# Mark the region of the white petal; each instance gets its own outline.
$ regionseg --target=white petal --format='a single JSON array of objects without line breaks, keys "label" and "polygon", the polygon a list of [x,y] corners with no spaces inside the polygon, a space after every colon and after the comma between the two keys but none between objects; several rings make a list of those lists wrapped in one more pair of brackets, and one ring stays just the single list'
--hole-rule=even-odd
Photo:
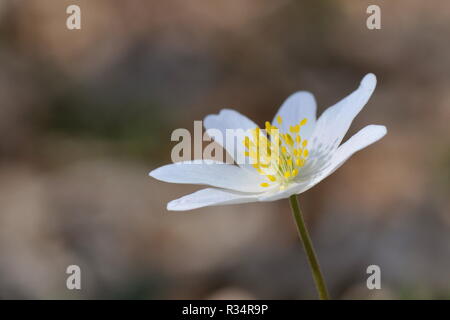
[{"label": "white petal", "polygon": [[166,165],[156,169],[149,173],[149,175],[159,180],[172,183],[193,184],[203,184],[217,187],[245,192],[264,192],[268,189],[259,185],[267,180],[262,176],[249,170],[245,170],[235,165],[220,163],[211,163],[207,161],[189,161],[180,163]]},{"label": "white petal", "polygon": [[334,154],[330,162],[330,166],[328,168],[325,172],[326,176],[322,178],[322,179],[329,175],[339,168],[346,160],[350,158],[353,154],[362,149],[381,139],[387,132],[386,127],[381,125],[368,125],[362,129],[354,135],[339,147]]},{"label": "white petal", "polygon": [[[304,91],[299,91],[288,97],[282,105],[273,119],[272,124],[276,126],[284,133],[289,132],[289,128],[296,125],[305,118],[307,119],[307,123],[301,129],[301,137],[304,139],[308,139],[314,129],[316,121],[316,110],[317,108],[315,98],[311,93]],[[282,124],[278,125],[277,118],[280,115],[282,119]]]},{"label": "white petal", "polygon": [[376,77],[372,74],[367,74],[362,80],[358,89],[346,97],[336,104],[328,108],[320,117],[317,121],[314,131],[311,138],[312,142],[310,146],[312,149],[318,146],[326,148],[336,149],[338,147],[355,117],[361,110],[367,102],[375,89],[376,83]]},{"label": "white petal", "polygon": [[298,191],[301,187],[302,184],[296,183],[291,183],[287,188],[283,190],[279,190],[278,192],[274,192],[261,194],[258,198],[259,201],[275,201],[280,199],[284,199],[290,197],[291,195],[299,193]]},{"label": "white petal", "polygon": [[267,193],[259,197],[259,201],[272,201],[288,197],[294,194],[298,194],[306,191],[311,188],[330,175],[335,171],[348,159],[356,152],[366,147],[382,138],[387,132],[386,127],[378,125],[369,125],[362,129],[338,148],[332,156],[330,161],[318,171],[308,177],[303,177],[303,180],[298,181],[298,183],[293,184],[286,189],[277,193],[267,195]]},{"label": "white petal", "polygon": [[177,211],[181,211],[190,210],[203,207],[230,204],[234,204],[252,202],[257,201],[257,194],[253,194],[229,191],[219,189],[207,188],[208,189],[203,189],[196,192],[172,201],[168,203],[167,208],[168,210]]},{"label": "white petal", "polygon": [[[222,145],[225,149],[233,158],[233,159],[237,160],[237,156],[243,156],[245,149],[242,143],[245,136],[248,136],[249,132],[246,130],[254,129],[259,126],[251,120],[245,116],[234,110],[228,109],[222,109],[219,114],[215,114],[206,116],[204,120],[204,126],[207,132],[214,129],[218,130],[222,133],[223,141],[215,141]],[[227,143],[226,138],[226,129],[242,129],[243,131],[239,138],[232,143]],[[237,162],[244,162],[242,161],[235,161]],[[237,164],[241,166],[241,163]]]}]

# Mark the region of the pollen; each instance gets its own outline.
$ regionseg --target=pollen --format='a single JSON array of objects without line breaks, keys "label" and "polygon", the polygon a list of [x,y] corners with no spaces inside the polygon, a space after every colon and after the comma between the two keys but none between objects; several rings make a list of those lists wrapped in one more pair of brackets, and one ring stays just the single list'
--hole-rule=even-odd
[{"label": "pollen", "polygon": [[297,126],[290,126],[290,132],[293,133],[299,133],[300,129],[300,125],[295,125]]},{"label": "pollen", "polygon": [[280,126],[281,125],[283,121],[281,116],[279,114],[277,117],[277,122]]},{"label": "pollen", "polygon": [[251,141],[250,141],[249,137],[245,137],[244,141],[243,142],[244,146],[248,149],[250,148]]},{"label": "pollen", "polygon": [[291,135],[290,134],[286,134],[285,136],[285,140],[286,142],[289,146],[293,146],[294,145],[294,141]]},{"label": "pollen", "polygon": [[[260,174],[264,176],[267,182],[261,182],[259,186],[267,188],[275,183],[281,191],[291,184],[301,172],[301,168],[305,165],[310,152],[306,148],[308,141],[301,138],[300,132],[302,126],[306,124],[307,119],[302,119],[298,124],[289,126],[288,132],[280,133],[278,128],[267,121],[265,123],[265,131],[261,129],[257,128],[250,130],[250,134],[243,139],[242,143],[245,147],[244,153],[251,161],[252,166]],[[276,121],[280,126],[283,120],[280,116],[276,116]]]},{"label": "pollen", "polygon": [[297,159],[296,162],[296,166],[298,167],[302,167],[304,165],[305,161],[304,159]]}]

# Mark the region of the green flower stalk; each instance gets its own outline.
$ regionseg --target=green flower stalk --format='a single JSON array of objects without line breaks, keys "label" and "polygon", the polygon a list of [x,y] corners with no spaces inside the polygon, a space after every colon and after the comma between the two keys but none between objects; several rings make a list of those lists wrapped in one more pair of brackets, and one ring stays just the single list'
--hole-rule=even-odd
[{"label": "green flower stalk", "polygon": [[295,220],[299,235],[306,253],[318,294],[321,300],[328,300],[329,296],[325,281],[323,276],[321,270],[314,248],[308,231],[306,227],[302,213],[300,209],[296,195],[292,195],[289,199],[294,219]]}]

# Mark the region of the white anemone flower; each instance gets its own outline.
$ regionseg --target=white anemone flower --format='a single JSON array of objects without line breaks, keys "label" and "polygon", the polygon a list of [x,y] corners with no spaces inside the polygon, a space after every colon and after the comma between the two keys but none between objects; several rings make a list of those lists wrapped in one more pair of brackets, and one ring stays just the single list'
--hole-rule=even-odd
[{"label": "white anemone flower", "polygon": [[[352,93],[326,110],[316,120],[316,102],[312,93],[301,91],[292,94],[282,105],[271,123],[266,122],[265,127],[267,135],[260,132],[259,127],[251,120],[234,110],[222,109],[218,115],[208,115],[204,120],[204,125],[207,132],[212,129],[220,130],[225,138],[227,129],[243,129],[248,133],[242,143],[237,143],[230,151],[225,143],[220,143],[231,156],[244,152],[246,158],[255,159],[255,149],[261,141],[271,144],[270,134],[272,130],[278,129],[279,137],[277,161],[250,164],[228,164],[215,162],[195,161],[170,164],[153,170],[149,175],[159,180],[174,183],[209,185],[215,188],[206,188],[167,203],[167,209],[181,211],[210,206],[245,203],[261,201],[272,201],[289,197],[306,191],[331,174],[356,152],[381,139],[387,132],[386,127],[381,125],[369,125],[365,127],[342,144],[341,143],[353,120],[367,103],[376,86],[376,76],[368,73],[362,80],[359,87]],[[272,140],[272,149],[275,144]]]}]

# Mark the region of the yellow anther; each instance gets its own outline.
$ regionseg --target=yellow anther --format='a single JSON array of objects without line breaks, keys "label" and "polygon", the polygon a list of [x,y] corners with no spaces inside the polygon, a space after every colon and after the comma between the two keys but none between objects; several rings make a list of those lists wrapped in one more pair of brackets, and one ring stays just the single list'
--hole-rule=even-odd
[{"label": "yellow anther", "polygon": [[283,121],[281,116],[279,114],[277,117],[277,122],[280,126],[282,124],[282,120]]},{"label": "yellow anther", "polygon": [[256,142],[257,145],[260,137],[260,128],[258,127],[256,128],[253,131],[252,129],[252,134],[255,142]]},{"label": "yellow anther", "polygon": [[294,145],[294,141],[291,135],[290,134],[286,134],[286,139],[287,145],[288,143],[291,147],[292,146]]},{"label": "yellow anther", "polygon": [[[309,141],[301,139],[300,132],[301,126],[305,125],[307,120],[304,119],[294,126],[289,126],[289,133],[280,133],[277,127],[266,120],[265,125],[266,133],[261,132],[259,128],[252,129],[249,137],[245,137],[243,143],[246,148],[244,152],[246,156],[253,160],[253,166],[257,172],[266,178],[267,182],[259,183],[261,187],[269,187],[272,183],[276,183],[278,187],[282,190],[292,183],[306,162],[306,158],[309,153],[306,147]],[[283,120],[281,116],[276,116],[275,122],[281,125]]]},{"label": "yellow anther", "polygon": [[300,125],[295,125],[297,126],[290,126],[290,132],[293,133],[298,133],[300,129]]},{"label": "yellow anther", "polygon": [[248,149],[250,148],[250,141],[249,137],[245,137],[243,142],[244,146]]}]

